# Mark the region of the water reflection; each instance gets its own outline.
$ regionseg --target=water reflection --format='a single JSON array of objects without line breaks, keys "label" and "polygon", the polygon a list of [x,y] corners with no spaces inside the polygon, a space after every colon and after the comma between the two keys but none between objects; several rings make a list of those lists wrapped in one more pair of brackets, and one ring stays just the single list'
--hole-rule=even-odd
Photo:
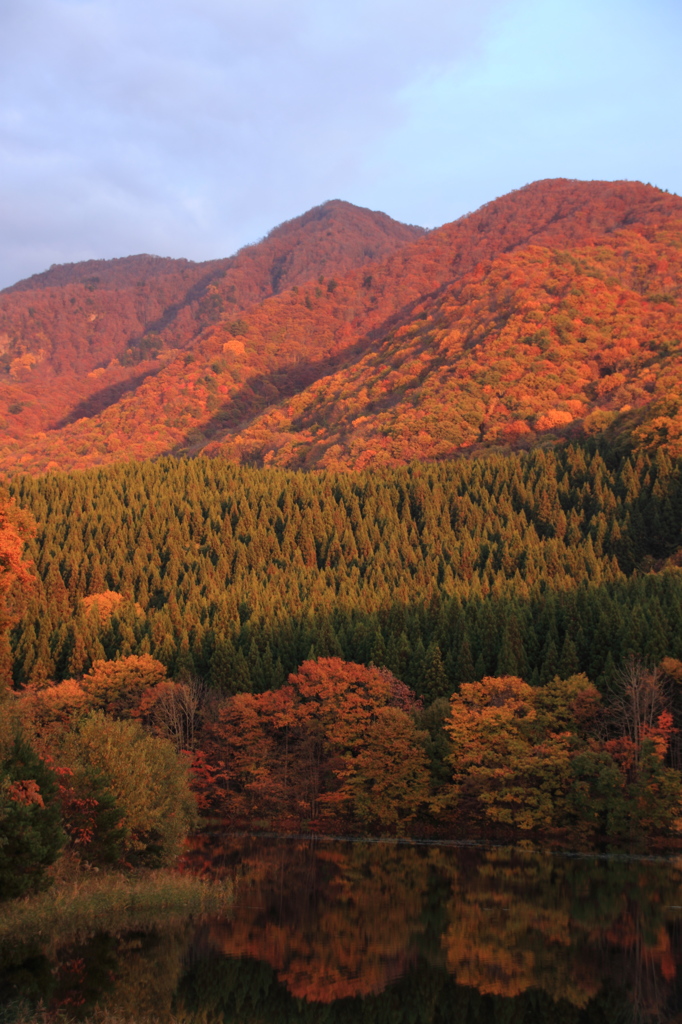
[{"label": "water reflection", "polygon": [[250,956],[268,963],[293,996],[321,1003],[383,991],[387,984],[404,973],[416,950],[416,937],[423,931],[422,910],[428,884],[428,861],[412,849],[356,844],[314,847],[295,843],[254,848],[248,841],[240,851],[242,860],[238,875],[239,909],[233,920],[207,928],[206,943],[230,956]]},{"label": "water reflection", "polygon": [[475,1022],[518,1021],[609,1024],[613,1021],[682,1021],[682,990],[678,980],[682,958],[682,861],[583,858],[519,851],[242,837],[204,840],[189,859],[189,868],[202,874],[235,877],[239,896],[231,918],[188,922],[183,927],[125,936],[97,935],[77,948],[36,947],[22,952],[3,950],[0,983],[5,995],[30,992],[54,1008],[67,1007],[83,1016],[97,1003],[126,1016],[162,1021],[174,1014],[182,1021],[225,1021],[254,1024],[294,1021],[355,1022]]}]

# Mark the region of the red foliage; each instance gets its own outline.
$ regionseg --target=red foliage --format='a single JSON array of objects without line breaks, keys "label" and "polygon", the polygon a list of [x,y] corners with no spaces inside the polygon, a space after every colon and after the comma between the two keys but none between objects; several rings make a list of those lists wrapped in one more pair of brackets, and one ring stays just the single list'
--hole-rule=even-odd
[{"label": "red foliage", "polygon": [[[0,319],[14,316],[12,303],[44,303],[46,319],[26,343],[17,341],[36,319],[25,311],[6,331],[12,382],[0,386],[0,400],[22,410],[7,414],[7,441],[0,460],[4,469],[84,466],[175,451],[217,453],[241,461],[300,467],[360,468],[369,464],[401,464],[415,458],[440,458],[481,446],[526,447],[540,435],[561,436],[606,430],[630,431],[637,445],[682,451],[678,293],[682,199],[633,182],[575,182],[561,179],[535,183],[414,241],[417,231],[343,204],[329,204],[276,230],[265,241],[230,260],[208,265],[174,264],[144,283],[149,313],[120,266],[91,293],[77,265],[68,284],[48,271],[42,287],[21,285],[0,300]],[[91,416],[28,439],[55,419],[54,360],[75,365],[75,375],[59,377],[70,419],[78,415],[76,397],[99,396],[83,410]],[[81,319],[77,343],[63,340],[57,328],[72,307]],[[107,322],[135,308],[139,324],[107,335]],[[132,360],[158,352],[159,358],[123,368],[114,358],[127,347]],[[43,362],[29,365],[48,341],[57,339]],[[81,320],[94,315],[86,343]]]},{"label": "red foliage", "polygon": [[9,799],[17,803],[21,803],[28,806],[36,804],[40,807],[45,806],[38,783],[34,780],[21,780],[13,782],[9,786],[7,792]]},{"label": "red foliage", "polygon": [[96,832],[97,824],[96,815],[99,804],[98,800],[93,797],[85,797],[77,791],[73,784],[74,772],[66,766],[54,764],[53,758],[47,758],[59,781],[59,798],[62,814],[62,822],[71,842],[76,846],[86,848],[91,844]]},{"label": "red foliage", "polygon": [[[56,266],[0,293],[0,415],[5,438],[21,443],[36,432],[61,430],[68,424],[100,413],[159,372],[181,351],[191,347],[204,329],[222,318],[230,325],[243,310],[282,290],[317,276],[331,266],[338,275],[383,256],[423,233],[423,229],[400,224],[386,216],[339,202],[330,202],[276,228],[267,238],[229,258],[202,263],[145,256]],[[37,449],[50,445],[47,439],[39,436]]]},{"label": "red foliage", "polygon": [[420,740],[409,715],[398,704],[414,709],[418,705],[410,691],[386,670],[345,662],[336,657],[304,662],[281,689],[257,695],[241,693],[227,700],[220,709],[217,722],[207,727],[202,743],[204,753],[194,760],[195,777],[202,803],[237,817],[273,813],[316,818],[326,809],[342,815],[349,811],[362,819],[394,823],[412,814],[417,805],[428,798],[428,774]]}]

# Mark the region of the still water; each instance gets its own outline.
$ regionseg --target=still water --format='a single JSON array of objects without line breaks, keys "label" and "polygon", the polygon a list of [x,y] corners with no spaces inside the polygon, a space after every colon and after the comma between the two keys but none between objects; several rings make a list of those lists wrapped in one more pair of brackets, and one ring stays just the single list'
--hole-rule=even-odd
[{"label": "still water", "polygon": [[30,949],[0,949],[0,1000],[21,996],[85,1018],[96,1005],[139,1020],[284,1024],[291,1021],[330,1024],[612,1024],[641,1021],[682,1022],[682,858],[589,857],[505,849],[251,837],[210,838],[192,853],[190,869],[206,876],[235,879],[238,894],[230,918],[204,918],[137,933],[109,934],[105,928],[82,943],[62,949],[50,936]]}]

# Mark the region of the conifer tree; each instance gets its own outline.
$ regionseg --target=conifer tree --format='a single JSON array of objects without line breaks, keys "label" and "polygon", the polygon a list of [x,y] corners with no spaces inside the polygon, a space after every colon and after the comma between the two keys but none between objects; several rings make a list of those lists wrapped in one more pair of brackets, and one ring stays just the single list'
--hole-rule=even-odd
[{"label": "conifer tree", "polygon": [[440,646],[433,640],[426,650],[422,683],[417,692],[423,694],[427,702],[431,703],[440,698],[449,696],[450,688],[444,666]]},{"label": "conifer tree", "polygon": [[58,798],[58,785],[55,775],[22,737],[16,733],[5,748],[0,750],[0,901],[45,887],[47,881],[46,870],[56,859],[65,842],[65,836],[61,828],[61,816]]}]

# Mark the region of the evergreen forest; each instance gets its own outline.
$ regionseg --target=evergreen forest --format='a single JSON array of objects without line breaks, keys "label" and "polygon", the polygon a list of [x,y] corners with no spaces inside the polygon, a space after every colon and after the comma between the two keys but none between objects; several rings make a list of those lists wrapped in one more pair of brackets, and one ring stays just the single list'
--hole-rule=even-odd
[{"label": "evergreen forest", "polygon": [[121,464],[95,470],[12,478],[9,493],[38,524],[26,550],[36,566],[36,585],[11,636],[14,685],[80,676],[96,661],[150,653],[176,677],[197,675],[223,694],[275,689],[307,658],[330,657],[386,667],[428,702],[450,695],[460,683],[497,675],[519,675],[535,685],[582,671],[604,691],[630,655],[653,667],[664,657],[682,658],[682,465],[662,452],[620,456],[601,448],[568,447],[352,474],[254,469],[206,459]]}]

